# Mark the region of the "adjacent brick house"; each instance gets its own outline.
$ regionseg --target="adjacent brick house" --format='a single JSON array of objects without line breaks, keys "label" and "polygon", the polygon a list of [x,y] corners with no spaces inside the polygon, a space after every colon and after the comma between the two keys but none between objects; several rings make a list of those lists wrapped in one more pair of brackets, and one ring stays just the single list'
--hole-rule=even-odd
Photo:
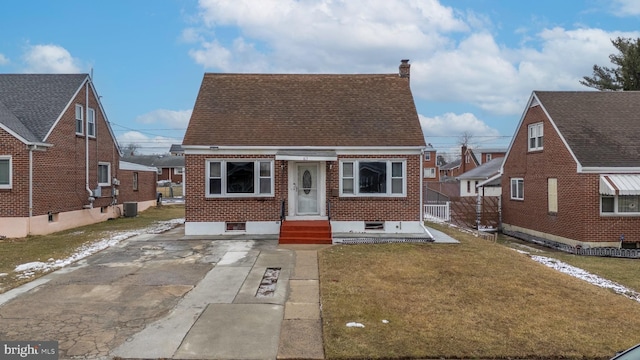
[{"label": "adjacent brick house", "polygon": [[280,234],[281,220],[288,224],[310,220],[330,223],[330,231],[334,233],[424,233],[421,217],[421,189],[425,143],[409,84],[409,64],[403,60],[399,74],[349,75],[289,74],[205,74],[183,142],[186,174],[186,216],[185,231],[187,235],[220,234],[239,232],[255,234]]},{"label": "adjacent brick house", "polygon": [[548,92],[534,91],[531,96],[506,156],[502,170],[503,226],[504,233],[531,240],[576,249],[601,247],[636,248],[640,240],[640,103],[640,92]]},{"label": "adjacent brick house", "polygon": [[438,159],[436,150],[429,144],[428,145],[424,152],[423,163],[423,176],[426,182],[440,182],[440,172],[438,168]]},{"label": "adjacent brick house", "polygon": [[0,74],[0,236],[13,237],[23,237],[32,234],[45,234],[105,220],[121,213],[120,204],[127,199],[120,196],[119,179],[121,175],[119,150],[114,136],[92,82],[88,74]]},{"label": "adjacent brick house", "polygon": [[156,168],[158,175],[158,181],[168,181],[172,183],[183,183],[184,161],[184,157],[176,155],[131,155],[129,156],[123,156],[122,160],[129,162]]},{"label": "adjacent brick house", "polygon": [[503,157],[497,157],[474,168],[457,177],[460,187],[459,197],[482,196],[501,196],[500,177],[500,169],[503,161]]}]

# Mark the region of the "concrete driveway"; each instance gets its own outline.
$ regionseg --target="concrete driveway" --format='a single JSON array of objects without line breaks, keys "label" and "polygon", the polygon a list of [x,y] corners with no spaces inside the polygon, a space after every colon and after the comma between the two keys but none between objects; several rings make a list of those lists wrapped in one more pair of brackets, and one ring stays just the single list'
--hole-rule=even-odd
[{"label": "concrete driveway", "polygon": [[[218,240],[186,238],[181,226],[160,235],[142,235],[132,238],[41,279],[31,285],[0,295],[0,339],[15,341],[59,341],[59,358],[105,359],[114,357],[129,358],[231,359],[264,359],[287,358],[291,348],[304,354],[293,352],[289,357],[323,358],[318,295],[317,254],[312,250],[279,247],[276,240]],[[292,282],[296,287],[293,292],[301,302],[288,301],[291,290],[290,278],[297,273]],[[281,327],[293,335],[280,339]],[[287,342],[297,337],[302,339],[297,343]]]}]

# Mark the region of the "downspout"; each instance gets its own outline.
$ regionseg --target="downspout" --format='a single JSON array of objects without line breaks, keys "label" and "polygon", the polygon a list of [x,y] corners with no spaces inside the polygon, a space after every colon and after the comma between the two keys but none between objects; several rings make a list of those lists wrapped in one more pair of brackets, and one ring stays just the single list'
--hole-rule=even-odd
[{"label": "downspout", "polygon": [[31,226],[32,226],[31,222],[33,215],[33,155],[34,145],[28,147],[29,151],[29,188],[28,193],[29,191],[29,197],[28,201],[29,201],[28,207],[29,207],[28,211],[29,213],[28,218],[29,216],[28,223],[28,234],[31,234]]},{"label": "downspout", "polygon": [[435,240],[434,236],[430,233],[424,222],[424,201],[423,197],[424,189],[424,157],[425,149],[421,149],[419,163],[420,161],[420,188],[419,192],[420,200],[420,212],[419,210],[420,218],[419,222],[422,228],[427,233],[430,238]]},{"label": "downspout", "polygon": [[88,196],[89,205],[84,207],[89,209],[93,208],[93,203],[95,199],[94,194],[89,185],[89,148],[88,125],[89,103],[89,82],[90,78],[89,77],[85,85],[85,117],[84,121],[85,149],[85,164],[86,182],[85,184],[89,197]]}]

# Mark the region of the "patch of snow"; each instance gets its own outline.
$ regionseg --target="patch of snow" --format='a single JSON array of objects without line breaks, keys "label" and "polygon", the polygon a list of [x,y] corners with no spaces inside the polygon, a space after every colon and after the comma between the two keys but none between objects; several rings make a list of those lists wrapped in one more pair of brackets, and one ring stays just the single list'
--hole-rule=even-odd
[{"label": "patch of snow", "polygon": [[158,234],[171,229],[185,222],[182,218],[165,221],[157,222],[145,228],[137,230],[111,233],[108,237],[98,240],[90,244],[84,245],[77,249],[76,252],[67,258],[58,260],[50,259],[46,262],[37,261],[18,265],[13,271],[19,273],[18,278],[22,279],[31,277],[37,272],[49,272],[64,267],[107,248],[113,246],[126,239],[142,234]]},{"label": "patch of snow", "polygon": [[533,255],[521,250],[515,250],[520,253],[528,255],[533,260],[553,269],[588,282],[589,283],[604,288],[610,289],[617,293],[637,302],[640,302],[640,293],[637,292],[617,283],[600,277],[594,274],[592,274],[580,268],[575,267],[556,259],[537,255]]},{"label": "patch of snow", "polygon": [[387,324],[390,322],[387,320],[382,320],[382,323]]},{"label": "patch of snow", "polygon": [[350,322],[346,324],[347,327],[351,327],[362,328],[366,327],[361,323],[354,322]]},{"label": "patch of snow", "polygon": [[9,273],[0,273],[0,277],[6,277],[8,274]]}]

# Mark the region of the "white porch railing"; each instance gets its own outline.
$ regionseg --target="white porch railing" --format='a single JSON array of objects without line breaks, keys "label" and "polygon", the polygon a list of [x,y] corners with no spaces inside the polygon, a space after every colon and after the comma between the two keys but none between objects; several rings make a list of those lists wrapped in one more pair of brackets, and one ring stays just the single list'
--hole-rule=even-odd
[{"label": "white porch railing", "polygon": [[450,221],[450,202],[446,202],[445,204],[434,205],[426,204],[424,206],[424,219],[429,220]]}]

